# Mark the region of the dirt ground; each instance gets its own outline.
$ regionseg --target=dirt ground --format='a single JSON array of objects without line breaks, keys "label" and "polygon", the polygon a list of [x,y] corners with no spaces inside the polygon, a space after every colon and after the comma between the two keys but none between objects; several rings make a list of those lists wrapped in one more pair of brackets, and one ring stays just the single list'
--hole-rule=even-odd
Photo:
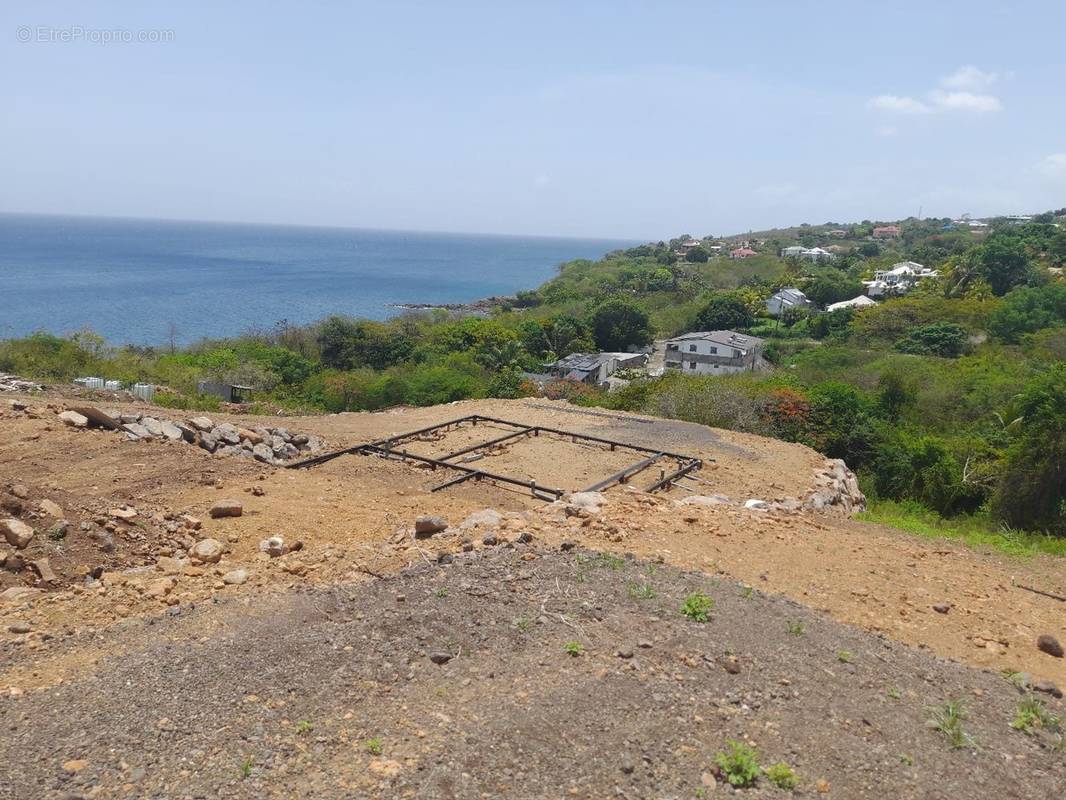
[{"label": "dirt ground", "polygon": [[[281,469],[241,458],[213,456],[184,442],[130,442],[118,433],[66,428],[55,417],[64,399],[26,399],[29,411],[0,411],[0,516],[17,516],[37,531],[29,547],[18,551],[0,541],[0,591],[20,587],[44,591],[0,601],[0,713],[17,720],[78,687],[91,687],[104,707],[113,674],[134,673],[181,644],[183,668],[203,678],[197,638],[219,651],[275,626],[279,641],[295,646],[301,634],[289,628],[313,598],[360,591],[364,617],[373,622],[370,604],[401,569],[418,585],[433,580],[439,559],[495,552],[501,544],[532,537],[531,560],[565,545],[623,554],[744,583],[823,613],[830,619],[931,652],[926,656],[901,647],[892,650],[931,660],[934,655],[993,672],[1019,672],[1066,687],[1066,662],[1037,650],[1036,637],[1048,633],[1066,642],[1066,604],[1018,588],[1019,583],[1066,595],[1066,567],[1052,557],[1013,559],[850,520],[839,511],[790,513],[743,509],[747,498],[778,501],[807,496],[826,462],[819,454],[800,446],[678,422],[596,412],[545,401],[476,401],[380,413],[284,418],[289,430],[322,436],[330,449],[357,445],[474,413],[598,436],[702,458],[706,463],[687,492],[649,495],[639,491],[659,477],[658,464],[608,493],[600,511],[578,513],[534,499],[527,491],[471,481],[440,491],[431,490],[456,473],[355,454],[306,470]],[[545,435],[515,440],[468,465],[577,491],[641,458],[636,454]],[[479,775],[497,754],[484,736],[515,724],[484,708],[460,726],[455,756],[443,745],[413,774],[404,755],[398,779],[385,778],[386,795],[433,775],[438,797],[452,784],[457,796],[495,796]],[[485,424],[410,443],[410,452],[436,457],[508,431]],[[650,796],[628,781],[642,768],[607,779],[607,766],[576,787],[580,796]],[[235,796],[254,796],[251,784],[218,765],[219,773],[188,796],[212,796],[224,784]],[[106,769],[86,785],[100,796],[171,796],[158,788],[125,790]],[[318,742],[317,734],[285,746],[282,762],[297,752],[333,764],[335,741]],[[190,543],[207,536],[221,541],[226,551],[218,564],[189,563],[184,555]],[[569,695],[552,662],[536,671],[540,701]],[[410,531],[417,516],[442,515],[452,527],[431,538],[415,540]],[[557,758],[535,747],[509,765],[509,781],[529,780],[537,758]],[[1003,678],[963,671],[957,685],[939,684],[939,692],[961,694]],[[260,552],[260,541],[273,535],[303,547],[278,559]],[[401,717],[417,706],[402,680],[385,706]],[[885,796],[832,773],[834,796]],[[209,507],[225,498],[243,502],[243,516],[211,520]],[[693,492],[726,496],[729,505],[679,505],[677,501]],[[486,634],[482,643],[506,670],[510,645]],[[269,794],[286,785],[294,796],[335,796],[296,791],[301,779],[279,783],[272,765]],[[381,619],[382,628],[362,628],[363,642],[400,636]],[[258,685],[260,667],[233,670],[232,682]],[[81,728],[55,740],[53,758],[84,734]],[[909,797],[944,797],[918,777]],[[997,796],[1040,797],[1038,781]],[[484,508],[501,512],[498,520],[459,524]],[[203,767],[190,761],[168,775],[204,776]],[[352,779],[350,797],[385,791]],[[672,787],[677,796],[692,796],[691,775]],[[35,773],[33,786],[59,792],[43,773]],[[54,529],[56,506],[69,525],[62,537]],[[543,784],[544,796],[559,796],[571,786]],[[159,415],[178,420],[193,414],[156,409]],[[211,413],[212,418],[251,423],[255,420]],[[1063,703],[1043,694],[1044,701],[1061,714]],[[49,582],[40,573],[41,558],[54,574]],[[109,401],[100,408],[145,407]],[[456,782],[465,772],[479,777],[470,784]],[[617,706],[619,721],[637,707]],[[244,571],[244,582],[226,582],[237,571]],[[126,521],[112,511],[137,511]],[[554,709],[544,720],[561,725]],[[876,773],[869,788],[890,776]],[[180,708],[158,715],[178,719]]]},{"label": "dirt ground", "polygon": [[[62,685],[0,704],[0,763],[12,769],[4,798],[145,797],[693,798],[733,794],[714,758],[734,739],[755,748],[760,767],[784,762],[796,773],[799,795],[851,798],[1052,798],[1066,779],[1066,761],[1045,732],[1024,733],[1010,727],[1021,695],[1008,681],[845,626],[797,604],[699,573],[586,552],[550,553],[519,545],[466,553],[441,566],[422,564],[391,578],[278,595],[257,604],[238,597],[131,624],[111,634],[121,651]],[[929,724],[935,709],[955,700],[964,709],[961,749]],[[706,623],[678,613],[686,598],[699,590],[714,602]],[[785,795],[764,776],[742,795],[767,798]]]}]

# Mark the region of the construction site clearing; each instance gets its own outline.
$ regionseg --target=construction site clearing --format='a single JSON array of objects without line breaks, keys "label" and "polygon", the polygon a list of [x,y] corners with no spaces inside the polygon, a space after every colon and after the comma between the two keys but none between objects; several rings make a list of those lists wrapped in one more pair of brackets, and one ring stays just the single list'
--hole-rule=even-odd
[{"label": "construction site clearing", "polygon": [[[866,501],[847,466],[798,445],[686,423],[578,408],[561,401],[479,400],[436,407],[283,419],[286,428],[323,442],[316,455],[281,465],[187,446],[193,440],[127,437],[120,429],[64,422],[61,413],[88,405],[110,418],[154,411],[144,403],[52,393],[7,395],[0,403],[0,580],[0,720],[11,733],[0,747],[0,797],[281,796],[367,796],[652,796],[653,773],[622,766],[613,780],[532,782],[526,794],[515,783],[517,755],[494,784],[467,781],[468,765],[424,761],[434,737],[406,731],[404,759],[360,748],[362,772],[332,785],[312,760],[289,774],[275,761],[218,771],[226,737],[210,740],[203,762],[157,754],[152,765],[135,766],[129,753],[108,759],[89,740],[91,709],[74,709],[69,734],[52,739],[34,767],[24,763],[35,746],[32,718],[65,693],[120,704],[106,676],[160,655],[155,645],[220,647],[247,634],[244,625],[296,626],[307,593],[355,592],[369,626],[383,601],[382,626],[412,586],[482,597],[475,585],[441,583],[457,564],[483,570],[491,592],[513,593],[515,575],[556,582],[591,559],[614,558],[626,566],[625,596],[674,591],[665,584],[735,582],[737,595],[756,596],[831,629],[886,644],[870,665],[906,684],[911,655],[978,676],[942,688],[943,699],[1006,703],[1020,683],[1059,714],[1066,661],[1046,643],[1066,640],[1066,569],[1053,557],[1014,558],[853,520]],[[920,778],[953,767],[930,764],[887,794],[877,788],[896,753],[883,753],[865,782],[831,758],[807,791],[844,797],[947,797]],[[432,625],[416,635],[404,664],[374,649],[400,698],[425,658],[438,667],[433,692],[456,688],[445,671],[476,655]],[[533,613],[534,623],[558,627],[556,649],[582,639],[597,663],[588,680],[638,662],[596,647],[597,635],[577,619],[603,605],[579,584],[561,591],[575,614]],[[994,796],[1040,797],[1047,780],[1062,780],[1062,754],[1042,739],[1008,736],[1003,757],[1027,774]],[[529,667],[544,679],[568,667],[524,651],[510,633],[488,642],[483,625],[473,640],[496,658],[533,659]],[[672,789],[671,797],[730,790],[712,766],[701,767]],[[668,625],[671,645],[686,650],[689,633],[674,610],[618,625]],[[253,432],[261,420],[216,413],[210,423]],[[986,778],[967,761],[951,779],[967,790]],[[224,679],[240,701],[254,681],[239,668]],[[333,759],[339,740],[296,739],[299,752],[320,747]],[[151,707],[143,709],[156,735],[169,724]],[[802,649],[789,621],[778,647]],[[472,718],[465,725],[475,739],[492,734]],[[655,590],[655,564],[671,577]],[[368,643],[385,634],[369,629],[361,634]],[[725,649],[708,662],[718,671]],[[638,749],[632,735],[617,746]],[[345,651],[360,659],[354,639]]]}]

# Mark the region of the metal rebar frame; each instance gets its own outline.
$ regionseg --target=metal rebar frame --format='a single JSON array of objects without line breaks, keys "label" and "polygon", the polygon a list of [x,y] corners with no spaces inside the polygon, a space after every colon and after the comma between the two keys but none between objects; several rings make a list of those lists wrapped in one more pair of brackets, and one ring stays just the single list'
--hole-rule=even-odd
[{"label": "metal rebar frame", "polygon": [[[542,433],[569,438],[574,442],[589,442],[608,446],[610,450],[623,449],[641,453],[645,457],[582,491],[601,491],[617,484],[625,483],[661,459],[675,460],[677,469],[668,475],[662,470],[659,479],[644,491],[669,490],[675,482],[700,469],[703,463],[701,459],[658,449],[544,426],[529,425],[481,415],[470,415],[376,441],[327,453],[287,465],[292,469],[310,468],[347,454],[362,454],[425,464],[435,471],[438,467],[463,473],[432,488],[434,492],[471,480],[486,480],[529,490],[533,496],[545,500],[555,500],[567,494],[567,490],[467,466],[453,461],[457,458],[527,436],[538,436]],[[516,429],[502,435],[435,458],[412,453],[399,446],[437,431],[446,431],[466,425],[474,426],[485,423]]]}]

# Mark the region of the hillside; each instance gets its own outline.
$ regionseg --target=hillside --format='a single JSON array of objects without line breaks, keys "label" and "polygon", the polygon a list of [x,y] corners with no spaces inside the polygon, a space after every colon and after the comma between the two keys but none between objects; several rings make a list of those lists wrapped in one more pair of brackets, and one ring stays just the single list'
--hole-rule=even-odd
[{"label": "hillside", "polygon": [[[1057,745],[1066,662],[1037,648],[1042,633],[1062,639],[1061,602],[1019,587],[1066,593],[1057,558],[1020,560],[852,521],[847,508],[862,507],[851,475],[805,446],[701,426],[536,400],[470,401],[448,406],[285,419],[287,431],[321,438],[327,450],[350,447],[476,414],[699,457],[704,467],[668,494],[639,491],[659,472],[654,468],[602,493],[547,504],[525,491],[474,479],[436,492],[448,473],[355,453],[297,471],[176,440],[64,425],[57,414],[71,406],[186,423],[186,415],[96,392],[23,397],[0,417],[0,501],[35,534],[27,546],[5,553],[0,610],[1,759],[23,765],[11,784],[16,797],[194,795],[257,797],[294,795],[473,797],[517,790],[531,796],[599,797],[616,788],[635,797],[666,787],[684,797],[725,791],[731,771],[715,763],[733,739],[755,747],[758,766],[788,765],[800,792],[832,796],[929,797],[930,787],[1044,798],[1066,775]],[[523,476],[542,486],[582,487],[634,460],[605,444],[546,433],[472,451],[477,469]],[[417,436],[402,447],[411,454],[441,454],[495,439],[509,427],[486,423]],[[788,781],[779,768],[755,778],[752,796],[778,796],[769,776]],[[252,432],[262,419],[213,413],[214,421]],[[1022,708],[1040,711],[1015,730]],[[442,517],[417,535],[417,519]],[[210,512],[240,504],[239,517]]]}]

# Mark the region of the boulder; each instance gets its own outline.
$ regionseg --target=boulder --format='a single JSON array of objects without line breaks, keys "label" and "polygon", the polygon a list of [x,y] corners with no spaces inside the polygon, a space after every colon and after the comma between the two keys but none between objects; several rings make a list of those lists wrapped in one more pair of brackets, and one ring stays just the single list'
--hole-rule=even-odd
[{"label": "boulder", "polygon": [[84,428],[88,426],[88,418],[77,412],[69,410],[60,413],[58,416],[63,423],[71,427]]},{"label": "boulder", "polygon": [[56,503],[49,499],[41,500],[40,509],[43,514],[57,520],[63,519],[65,515],[63,509]]},{"label": "boulder", "polygon": [[171,422],[163,420],[161,424],[162,435],[168,440],[173,441],[179,441],[184,438],[181,430],[178,426]]},{"label": "boulder", "polygon": [[256,432],[255,431],[243,428],[239,428],[237,432],[242,441],[246,441],[254,446],[263,442],[263,436]]},{"label": "boulder", "polygon": [[137,423],[128,423],[123,426],[127,432],[137,439],[147,438],[148,439],[152,438],[152,434],[144,425]]},{"label": "boulder", "polygon": [[31,599],[43,594],[43,590],[24,586],[14,586],[0,592],[0,602],[20,602]]},{"label": "boulder", "polygon": [[233,446],[241,445],[241,438],[236,427],[227,423],[225,423],[213,429],[212,433],[216,436],[220,443],[224,443]]},{"label": "boulder", "polygon": [[448,526],[447,522],[443,517],[437,516],[425,515],[420,517],[416,520],[414,529],[416,538],[427,538],[439,532],[446,530]]},{"label": "boulder", "polygon": [[189,555],[193,560],[205,563],[216,563],[220,560],[223,553],[223,544],[217,540],[210,538],[206,538],[195,543],[189,550]]},{"label": "boulder", "polygon": [[134,507],[124,506],[123,507],[111,509],[108,514],[113,518],[128,522],[137,517],[138,513]]},{"label": "boulder", "polygon": [[9,544],[19,549],[27,547],[33,538],[35,533],[33,528],[17,519],[9,518],[11,519],[0,520],[0,531]]},{"label": "boulder", "polygon": [[460,523],[459,528],[463,530],[467,530],[481,527],[486,528],[498,527],[502,521],[502,517],[500,513],[494,509],[487,508],[470,514],[464,521]]},{"label": "boulder", "polygon": [[209,432],[214,428],[214,424],[212,420],[204,416],[200,416],[189,419],[189,425],[195,429],[202,432]]},{"label": "boulder", "polygon": [[42,558],[29,562],[30,567],[38,576],[40,582],[53,584],[59,581],[47,558]]},{"label": "boulder", "polygon": [[248,579],[249,575],[247,570],[239,568],[228,572],[223,575],[222,578],[223,583],[230,585],[240,585],[245,583]]},{"label": "boulder", "polygon": [[180,422],[173,423],[177,429],[181,432],[181,436],[184,441],[188,443],[194,443],[196,439],[197,429],[186,423]]},{"label": "boulder", "polygon": [[293,445],[289,443],[285,443],[281,448],[275,449],[275,455],[282,460],[288,460],[297,457],[300,451]]},{"label": "boulder", "polygon": [[206,432],[200,432],[198,439],[198,443],[200,447],[211,453],[215,452],[218,446],[218,439],[214,434]]},{"label": "boulder", "polygon": [[268,539],[262,540],[259,545],[259,550],[267,554],[272,558],[279,557],[285,554],[288,550],[282,537],[280,536],[275,536]]},{"label": "boulder", "polygon": [[764,500],[752,498],[748,500],[744,503],[744,507],[748,509],[764,511],[770,510],[770,505]]},{"label": "boulder", "polygon": [[269,464],[273,463],[274,459],[274,453],[268,445],[262,443],[258,443],[253,446],[252,451],[253,457],[257,460]]},{"label": "boulder", "polygon": [[1049,634],[1041,634],[1037,640],[1037,646],[1039,650],[1055,658],[1064,658],[1064,649],[1060,642],[1053,636]]},{"label": "boulder", "polygon": [[150,435],[154,437],[163,437],[163,423],[154,417],[146,416],[142,418],[140,424],[147,429]]},{"label": "boulder", "polygon": [[232,500],[222,500],[215,503],[211,508],[209,513],[212,518],[239,517],[243,515],[243,506],[240,501]]}]

